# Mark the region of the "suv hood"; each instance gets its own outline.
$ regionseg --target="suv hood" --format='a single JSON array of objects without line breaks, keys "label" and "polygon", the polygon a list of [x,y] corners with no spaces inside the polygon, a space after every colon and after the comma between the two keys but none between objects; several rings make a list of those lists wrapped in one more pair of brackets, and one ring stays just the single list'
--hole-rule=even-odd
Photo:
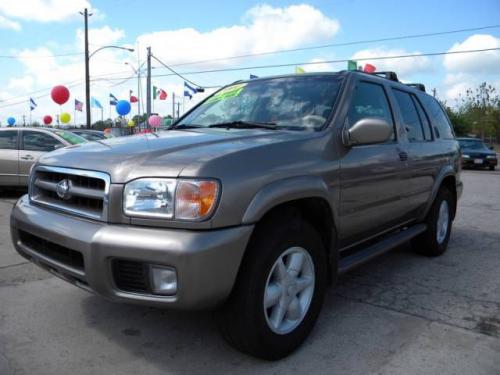
[{"label": "suv hood", "polygon": [[197,129],[195,130],[173,130],[162,132],[157,135],[151,134],[114,138],[103,141],[91,142],[61,149],[46,154],[40,158],[39,164],[105,172],[109,174],[113,183],[123,183],[139,177],[178,177],[183,168],[194,163],[202,163],[217,157],[250,148],[292,140],[305,137],[304,132],[294,132],[274,130],[248,129]]}]

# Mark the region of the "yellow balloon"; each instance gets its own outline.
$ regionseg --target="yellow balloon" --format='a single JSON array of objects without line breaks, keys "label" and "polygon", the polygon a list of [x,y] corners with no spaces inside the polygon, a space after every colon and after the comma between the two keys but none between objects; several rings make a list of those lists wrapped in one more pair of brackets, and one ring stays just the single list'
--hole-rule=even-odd
[{"label": "yellow balloon", "polygon": [[60,115],[60,121],[64,124],[66,124],[70,122],[71,121],[71,117],[69,113],[65,112]]},{"label": "yellow balloon", "polygon": [[128,123],[128,127],[134,127],[135,126],[135,122],[133,120],[129,120]]}]

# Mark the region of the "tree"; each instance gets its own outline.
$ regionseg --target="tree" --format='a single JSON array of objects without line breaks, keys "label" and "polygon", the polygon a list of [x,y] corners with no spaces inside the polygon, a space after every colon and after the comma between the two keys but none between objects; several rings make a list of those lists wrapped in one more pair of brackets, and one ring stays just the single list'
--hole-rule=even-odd
[{"label": "tree", "polygon": [[463,96],[460,96],[458,114],[462,116],[464,121],[471,125],[471,131],[480,135],[483,140],[485,136],[490,136],[497,135],[500,130],[500,125],[498,119],[500,108],[500,98],[495,88],[491,85],[484,82],[474,89],[468,89]]}]

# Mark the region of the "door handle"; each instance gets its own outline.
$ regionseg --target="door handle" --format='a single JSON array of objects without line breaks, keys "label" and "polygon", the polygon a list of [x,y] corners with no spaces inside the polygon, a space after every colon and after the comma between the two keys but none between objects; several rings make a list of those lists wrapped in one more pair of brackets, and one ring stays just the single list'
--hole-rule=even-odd
[{"label": "door handle", "polygon": [[35,158],[31,155],[26,155],[19,158],[22,158],[20,159],[27,160],[32,160]]},{"label": "door handle", "polygon": [[399,157],[401,161],[406,161],[408,160],[408,156],[407,152],[403,151],[400,151],[399,153]]}]

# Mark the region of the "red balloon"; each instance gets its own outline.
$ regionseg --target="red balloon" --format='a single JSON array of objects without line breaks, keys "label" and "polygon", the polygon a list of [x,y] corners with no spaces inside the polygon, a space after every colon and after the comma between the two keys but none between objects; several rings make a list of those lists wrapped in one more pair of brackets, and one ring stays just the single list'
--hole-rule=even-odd
[{"label": "red balloon", "polygon": [[50,115],[47,115],[43,117],[43,121],[45,125],[49,125],[51,124],[53,119],[52,118]]},{"label": "red balloon", "polygon": [[65,86],[60,85],[54,87],[51,92],[51,96],[54,102],[55,102],[60,105],[61,105],[67,102],[70,96],[70,92],[69,91]]}]

